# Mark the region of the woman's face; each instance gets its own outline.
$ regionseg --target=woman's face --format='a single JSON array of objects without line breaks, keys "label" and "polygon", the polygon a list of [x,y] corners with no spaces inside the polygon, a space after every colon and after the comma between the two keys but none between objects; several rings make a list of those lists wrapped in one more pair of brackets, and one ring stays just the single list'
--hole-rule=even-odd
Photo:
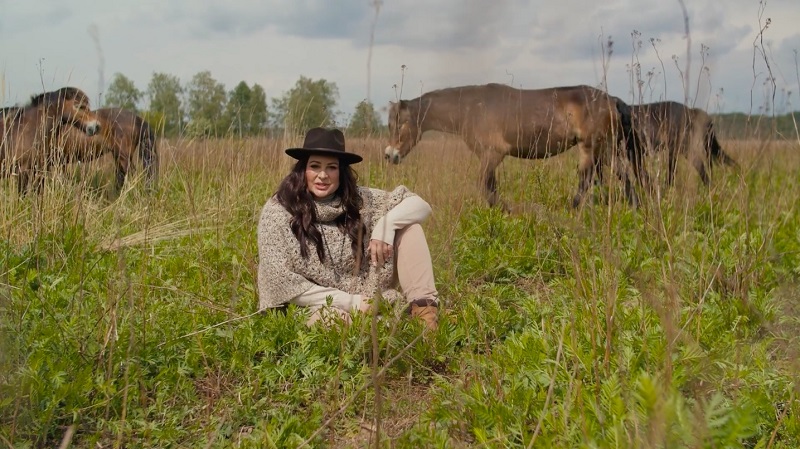
[{"label": "woman's face", "polygon": [[308,160],[306,167],[305,174],[306,183],[308,191],[313,195],[315,199],[322,199],[333,195],[338,189],[340,182],[340,163],[338,158],[332,156],[320,155],[311,155]]}]

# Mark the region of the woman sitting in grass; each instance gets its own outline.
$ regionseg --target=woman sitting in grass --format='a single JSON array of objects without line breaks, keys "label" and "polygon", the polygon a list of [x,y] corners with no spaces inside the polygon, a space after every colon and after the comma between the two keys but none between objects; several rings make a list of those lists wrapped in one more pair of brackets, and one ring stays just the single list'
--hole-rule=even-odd
[{"label": "woman sitting in grass", "polygon": [[[307,132],[302,148],[288,148],[285,153],[298,160],[293,169],[281,182],[277,191],[263,207],[258,226],[259,267],[258,274],[259,309],[279,307],[289,303],[308,308],[310,313],[308,324],[314,323],[326,314],[333,313],[348,321],[354,311],[369,312],[374,297],[379,296],[391,300],[402,298],[409,303],[407,310],[413,317],[421,318],[428,329],[436,329],[438,304],[430,254],[421,224],[432,213],[429,204],[402,185],[390,192],[357,186],[357,176],[350,165],[363,161],[359,155],[346,152],[344,134],[338,129],[313,128]],[[393,289],[399,285],[403,295]]]}]

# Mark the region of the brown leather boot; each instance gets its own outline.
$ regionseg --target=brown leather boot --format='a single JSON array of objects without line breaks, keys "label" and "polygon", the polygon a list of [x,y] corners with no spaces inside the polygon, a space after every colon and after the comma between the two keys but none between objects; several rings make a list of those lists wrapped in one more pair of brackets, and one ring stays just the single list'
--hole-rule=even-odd
[{"label": "brown leather boot", "polygon": [[429,300],[418,300],[412,302],[410,308],[410,313],[412,317],[420,319],[424,322],[427,330],[434,331],[438,328],[438,306],[436,302]]}]

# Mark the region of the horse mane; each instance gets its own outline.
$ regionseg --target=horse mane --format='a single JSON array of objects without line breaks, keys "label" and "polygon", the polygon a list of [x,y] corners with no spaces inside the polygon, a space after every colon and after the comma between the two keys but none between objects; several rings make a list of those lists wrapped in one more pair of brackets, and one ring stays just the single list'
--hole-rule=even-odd
[{"label": "horse mane", "polygon": [[[424,93],[418,97],[411,99],[400,99],[397,103],[402,106],[412,102],[427,99],[434,99],[442,97],[448,97],[454,95],[462,95],[470,92],[479,91],[479,92],[489,90],[491,91],[504,90],[518,91],[523,89],[502,83],[491,82],[486,84],[479,84],[448,87],[432,90]],[[577,84],[558,88],[562,91],[593,89],[592,87],[584,84]]]},{"label": "horse mane", "polygon": [[514,87],[506,84],[496,83],[487,83],[489,84],[476,85],[467,85],[442,88],[426,92],[415,98],[405,100],[401,99],[398,102],[402,108],[409,104],[416,101],[438,99],[443,97],[448,98],[454,95],[457,96],[471,93],[472,92],[488,90],[503,90],[512,89],[517,90]]},{"label": "horse mane", "polygon": [[71,87],[63,87],[57,90],[46,92],[31,96],[30,106],[35,107],[54,100],[54,99],[66,101],[86,99],[88,96],[81,90],[75,87]]}]

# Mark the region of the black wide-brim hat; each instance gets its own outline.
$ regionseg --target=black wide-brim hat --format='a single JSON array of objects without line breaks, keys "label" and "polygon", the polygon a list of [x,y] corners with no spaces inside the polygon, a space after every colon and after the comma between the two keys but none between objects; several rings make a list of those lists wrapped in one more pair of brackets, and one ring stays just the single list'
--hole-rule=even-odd
[{"label": "black wide-brim hat", "polygon": [[363,161],[362,157],[356,154],[346,152],[345,147],[345,139],[341,130],[337,129],[329,129],[318,127],[307,131],[304,141],[303,146],[299,148],[290,148],[285,150],[285,153],[294,158],[299,160],[307,157],[313,154],[318,154],[336,157],[345,163],[349,164],[353,164]]}]

